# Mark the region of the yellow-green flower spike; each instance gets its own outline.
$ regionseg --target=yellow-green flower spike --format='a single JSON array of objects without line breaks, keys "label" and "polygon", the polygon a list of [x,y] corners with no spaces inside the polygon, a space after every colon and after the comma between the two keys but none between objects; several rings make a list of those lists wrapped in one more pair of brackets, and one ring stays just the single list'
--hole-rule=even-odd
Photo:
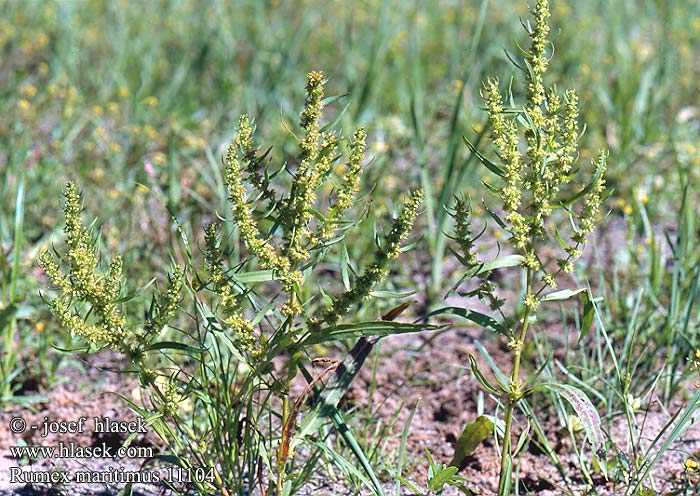
[{"label": "yellow-green flower spike", "polygon": [[400,243],[408,236],[423,199],[423,190],[413,190],[406,201],[399,216],[395,221],[389,233],[375,255],[375,260],[355,282],[351,289],[341,294],[323,314],[323,320],[329,324],[336,324],[349,310],[352,306],[368,298],[375,285],[383,280],[387,275],[389,262],[395,259],[400,252]]}]

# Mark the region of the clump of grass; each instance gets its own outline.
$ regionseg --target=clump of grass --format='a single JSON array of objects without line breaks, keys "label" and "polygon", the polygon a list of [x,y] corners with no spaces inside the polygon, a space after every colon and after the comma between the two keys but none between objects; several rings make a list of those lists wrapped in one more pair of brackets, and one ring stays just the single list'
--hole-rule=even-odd
[{"label": "clump of grass", "polygon": [[[570,193],[570,185],[582,169],[577,165],[579,130],[579,97],[574,89],[561,94],[554,87],[545,87],[545,78],[549,63],[549,6],[547,0],[539,0],[532,11],[534,22],[525,25],[530,38],[530,50],[521,49],[523,59],[517,66],[524,73],[525,101],[518,106],[510,89],[503,94],[497,79],[490,79],[484,83],[482,94],[490,125],[492,143],[497,159],[492,161],[468,144],[484,165],[498,177],[495,183],[483,182],[486,188],[499,203],[498,208],[485,204],[486,211],[508,235],[506,242],[513,253],[495,260],[481,261],[477,256],[475,236],[471,224],[471,209],[468,199],[459,199],[454,206],[456,255],[465,268],[464,279],[479,276],[484,279],[480,287],[465,296],[477,296],[487,302],[495,313],[495,317],[460,308],[446,308],[436,312],[456,313],[503,335],[512,354],[510,373],[497,372],[497,385],[491,384],[472,362],[472,368],[481,385],[499,399],[504,409],[499,495],[511,494],[513,460],[517,453],[512,444],[513,417],[518,405],[534,392],[546,388],[552,389],[570,402],[585,419],[590,441],[599,453],[602,449],[602,439],[595,410],[583,392],[570,386],[537,382],[537,374],[529,374],[524,382],[521,377],[523,354],[528,342],[528,332],[534,328],[542,302],[565,300],[585,289],[555,290],[562,274],[572,272],[587,240],[600,218],[600,207],[605,195],[606,152],[601,150],[591,164],[593,172],[579,192]],[[512,315],[506,315],[494,281],[489,279],[490,272],[496,268],[518,266],[522,272],[521,305]],[[552,240],[559,240],[559,250],[556,256],[545,255]],[[558,212],[568,217],[570,229],[563,229]]]},{"label": "clump of grass", "polygon": [[[352,280],[345,266],[346,291],[320,299],[308,296],[319,291],[314,281],[314,270],[346,251],[344,236],[357,223],[347,218],[355,203],[365,159],[365,130],[358,129],[342,151],[343,139],[321,126],[324,80],[322,74],[314,71],[307,76],[306,101],[300,120],[296,166],[270,170],[268,154],[255,143],[254,126],[247,115],[240,118],[237,135],[225,156],[225,180],[232,216],[241,244],[230,246],[216,223],[205,228],[204,264],[198,264],[186,242],[184,263],[174,263],[166,289],[155,294],[143,320],[138,319],[129,295],[125,294],[121,259],[115,256],[102,272],[94,235],[81,223],[81,196],[72,182],[65,189],[66,270],[46,251],[39,262],[59,291],[48,303],[60,322],[94,351],[109,347],[125,357],[139,376],[144,403],[130,402],[170,447],[173,462],[185,468],[204,467],[212,477],[196,484],[201,494],[239,494],[252,485],[260,486],[262,494],[289,494],[301,486],[320,456],[312,453],[297,465],[295,455],[305,441],[324,430],[329,418],[343,427],[341,437],[358,447],[337,411],[338,402],[375,343],[367,337],[422,330],[425,326],[391,322],[393,314],[379,321],[352,322],[352,310],[372,297],[372,290],[387,277],[389,264],[396,259],[416,217],[422,197],[420,189],[410,192],[390,231],[378,243],[373,262]],[[314,344],[362,337],[343,362],[330,365],[317,377],[310,376],[304,365]],[[292,382],[301,370],[310,384],[295,401],[290,395]],[[361,451],[355,451],[375,490],[382,490]],[[323,188],[344,158],[344,171],[335,188]],[[228,264],[233,252],[245,255],[241,263]],[[315,391],[317,399],[304,416],[304,406]],[[276,176],[284,170],[290,175],[287,182]],[[187,301],[194,308],[185,319]],[[183,289],[188,288],[191,298],[183,298]],[[318,450],[311,442],[305,449]]]}]

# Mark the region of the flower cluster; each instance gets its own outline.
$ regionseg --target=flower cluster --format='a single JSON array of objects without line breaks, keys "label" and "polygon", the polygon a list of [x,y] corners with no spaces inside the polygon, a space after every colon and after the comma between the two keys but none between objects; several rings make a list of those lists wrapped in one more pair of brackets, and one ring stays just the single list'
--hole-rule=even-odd
[{"label": "flower cluster", "polygon": [[[595,171],[593,178],[580,192],[569,199],[562,198],[562,190],[576,176],[573,172],[578,153],[579,118],[578,97],[574,90],[569,90],[561,97],[554,88],[545,89],[544,79],[548,64],[547,47],[549,8],[547,0],[539,0],[533,12],[535,25],[528,27],[531,40],[530,51],[525,54],[527,87],[525,104],[521,107],[505,108],[504,101],[512,101],[512,95],[502,95],[497,80],[486,81],[482,93],[492,132],[492,141],[501,164],[489,163],[490,169],[498,174],[502,182],[500,187],[487,185],[500,198],[504,212],[503,224],[510,235],[509,241],[514,249],[522,255],[524,267],[539,275],[540,279],[546,286],[555,287],[557,274],[573,270],[573,262],[580,257],[588,234],[595,228],[605,189],[606,152],[601,151],[592,165]],[[552,272],[542,261],[537,250],[538,243],[547,237],[546,221],[557,208],[563,208],[571,214],[573,230],[567,243],[557,231],[564,253],[557,260],[558,271]],[[533,311],[539,303],[533,295],[529,295],[525,302]],[[583,199],[583,206],[578,212],[571,207]],[[520,133],[520,126],[524,127],[523,139]],[[525,153],[520,150],[524,145]]]},{"label": "flower cluster", "polygon": [[[359,128],[348,145],[348,156],[341,182],[337,188],[334,201],[330,199],[327,214],[321,214],[317,205],[317,192],[327,180],[343,155],[340,151],[340,140],[332,133],[322,130],[320,122],[323,108],[324,80],[321,72],[310,72],[307,77],[305,106],[300,116],[300,124],[303,134],[298,140],[299,151],[298,164],[292,176],[287,195],[279,198],[270,185],[274,175],[266,172],[264,156],[259,156],[253,137],[254,130],[247,116],[241,117],[237,136],[229,147],[225,160],[226,166],[225,178],[234,219],[243,242],[262,267],[273,271],[274,277],[280,281],[288,299],[281,311],[285,316],[297,316],[304,313],[299,294],[304,282],[303,264],[308,262],[312,250],[326,245],[343,223],[343,217],[353,205],[359,189],[366,148],[366,130]],[[423,193],[414,192],[377,255],[377,259],[357,281],[356,286],[338,299],[324,315],[335,322],[354,304],[367,297],[371,288],[385,277],[388,263],[397,256],[400,242],[408,234]],[[239,312],[224,304],[227,312],[239,319],[237,333],[250,336],[250,330]],[[266,216],[255,218],[253,202],[261,199],[268,201]],[[232,299],[225,288],[212,281],[214,290],[225,301]],[[276,223],[266,236],[259,226],[268,218],[274,218]],[[217,277],[218,270],[210,259],[210,276]],[[250,184],[258,192],[249,195],[244,184]],[[212,258],[221,255],[212,251]],[[276,232],[282,233],[276,240]]]},{"label": "flower cluster", "polygon": [[[175,316],[178,306],[184,275],[180,268],[175,268],[170,278],[167,290],[157,298],[142,329],[130,324],[120,308],[119,302],[122,285],[122,262],[120,257],[114,257],[105,273],[100,272],[96,242],[81,221],[81,196],[74,183],[69,182],[65,189],[64,198],[65,234],[67,246],[68,273],[64,274],[56,261],[47,250],[39,256],[39,263],[54,285],[60,289],[60,294],[48,302],[49,306],[63,326],[71,330],[72,334],[82,337],[89,343],[99,347],[108,347],[124,353],[133,361],[141,360],[142,350],[150,344],[168,322]],[[84,317],[79,312],[79,303],[85,303],[88,307]]]},{"label": "flower cluster", "polygon": [[[126,327],[126,320],[114,302],[118,297],[121,288],[122,268],[121,259],[117,257],[112,261],[106,274],[100,274],[97,269],[98,259],[94,240],[90,239],[88,232],[80,219],[81,205],[81,197],[73,183],[68,183],[64,195],[65,234],[68,247],[69,274],[65,276],[47,251],[40,254],[39,263],[54,284],[62,290],[63,296],[50,301],[51,309],[65,327],[71,329],[72,333],[83,337],[90,343],[109,346],[115,349],[120,348],[127,334]],[[99,324],[93,325],[89,324],[83,319],[70,311],[67,299],[76,298],[90,304],[92,313],[97,316]]]}]

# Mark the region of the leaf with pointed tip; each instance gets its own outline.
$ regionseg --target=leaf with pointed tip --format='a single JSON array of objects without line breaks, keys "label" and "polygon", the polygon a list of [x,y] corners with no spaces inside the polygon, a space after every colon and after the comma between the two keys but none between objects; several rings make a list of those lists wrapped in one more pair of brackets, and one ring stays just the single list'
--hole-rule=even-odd
[{"label": "leaf with pointed tip", "polygon": [[447,466],[439,469],[433,478],[429,481],[428,486],[428,490],[435,492],[440,492],[445,484],[451,482],[457,472],[459,468],[452,466]]},{"label": "leaf with pointed tip", "polygon": [[384,321],[369,321],[353,324],[341,324],[324,328],[311,333],[298,344],[303,345],[308,345],[319,344],[325,342],[351,338],[375,336],[380,337],[391,335],[433,330],[439,329],[441,326]]},{"label": "leaf with pointed tip", "polygon": [[543,296],[541,301],[559,301],[566,300],[580,293],[588,291],[586,288],[580,288],[576,289],[566,289],[549,293]]},{"label": "leaf with pointed tip", "polygon": [[[559,203],[560,206],[568,206],[572,205],[589,193],[599,181],[604,172],[605,158],[602,164],[598,166],[592,179],[581,191],[569,199],[567,200],[561,200]],[[553,207],[557,207],[554,204]]]},{"label": "leaf with pointed tip", "polygon": [[427,317],[450,314],[456,315],[476,323],[499,334],[506,336],[508,335],[508,331],[502,324],[492,317],[478,312],[459,307],[450,306],[441,308],[429,313]]},{"label": "leaf with pointed tip", "polygon": [[491,436],[494,428],[493,422],[483,415],[476,418],[474,422],[468,423],[463,430],[456,444],[454,456],[448,465],[453,467],[462,468],[466,458],[471,455],[482,442]]},{"label": "leaf with pointed tip", "polygon": [[495,395],[499,395],[500,393],[485,377],[478,367],[476,361],[472,355],[469,355],[470,368],[475,377],[481,386],[489,392]]},{"label": "leaf with pointed tip", "polygon": [[318,399],[304,419],[291,440],[290,450],[294,450],[306,436],[310,435],[317,431],[324,420],[333,415],[340,400],[346,392],[350,384],[361,368],[378,338],[361,338],[350,352],[337,367],[333,374],[328,380],[327,384],[318,395]]},{"label": "leaf with pointed tip", "polygon": [[470,141],[463,137],[464,141],[471,151],[484,166],[497,175],[502,178],[506,175],[503,169],[494,163],[487,159],[484,155],[479,152],[475,146]]}]

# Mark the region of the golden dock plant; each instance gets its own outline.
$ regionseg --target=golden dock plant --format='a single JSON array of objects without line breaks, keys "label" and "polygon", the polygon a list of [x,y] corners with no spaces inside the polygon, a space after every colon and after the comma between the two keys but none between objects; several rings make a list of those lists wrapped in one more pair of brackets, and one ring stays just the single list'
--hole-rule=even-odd
[{"label": "golden dock plant", "polygon": [[[95,237],[81,222],[81,197],[73,182],[66,186],[64,202],[66,253],[63,265],[50,253],[43,253],[39,261],[58,291],[48,303],[64,327],[89,344],[92,352],[108,347],[125,356],[131,369],[138,373],[146,401],[130,406],[145,417],[170,448],[174,462],[185,469],[203,469],[212,476],[196,482],[200,494],[244,494],[255,485],[265,494],[291,494],[311,475],[318,456],[313,454],[294,464],[295,448],[325,429],[330,419],[340,428],[340,436],[350,443],[373,486],[381,492],[380,484],[338,411],[337,404],[370,352],[377,337],[435,327],[391,322],[396,310],[383,319],[360,322],[351,312],[361,303],[371,298],[373,289],[387,277],[389,264],[399,256],[402,241],[408,236],[422,200],[421,190],[411,191],[386,237],[378,236],[373,261],[353,279],[350,274],[345,237],[362,219],[348,219],[355,204],[365,161],[366,132],[359,128],[348,141],[322,126],[324,78],[319,71],[307,75],[306,100],[299,122],[298,155],[282,167],[270,168],[270,152],[255,144],[255,129],[249,116],[240,117],[237,133],[224,158],[224,182],[240,245],[230,246],[216,223],[205,227],[204,263],[198,263],[186,242],[184,267],[174,267],[166,290],[156,295],[144,313],[132,294],[126,294],[121,259],[116,256],[105,271],[101,271]],[[310,348],[322,343],[360,338],[351,353],[315,378],[304,367],[312,358]],[[346,288],[332,296],[316,268],[339,265]],[[297,400],[290,399],[291,383],[300,370],[310,385]],[[230,253],[242,254],[242,262],[229,263]],[[190,289],[191,299],[182,298],[183,285]],[[185,302],[193,304],[194,311],[184,311]],[[313,392],[316,400],[303,410]],[[179,221],[172,219],[185,240]],[[309,442],[311,451],[320,449]]]},{"label": "golden dock plant", "polygon": [[[596,411],[581,391],[568,385],[534,384],[534,376],[524,383],[521,378],[521,365],[529,331],[542,302],[568,299],[584,289],[554,291],[561,273],[573,272],[575,262],[580,258],[588,235],[593,231],[600,217],[600,207],[605,195],[606,152],[602,149],[591,163],[592,175],[577,192],[571,193],[573,181],[582,170],[578,167],[579,99],[573,88],[560,95],[555,87],[547,88],[544,82],[549,62],[550,45],[548,40],[550,11],[547,0],[538,0],[532,12],[534,22],[525,25],[530,38],[529,50],[521,49],[522,63],[516,65],[525,75],[525,104],[517,105],[511,91],[501,91],[498,79],[490,79],[484,83],[482,95],[490,123],[492,144],[497,160],[492,161],[466,141],[471,150],[497,178],[493,183],[484,181],[484,185],[501,206],[495,207],[485,203],[485,209],[506,234],[511,253],[495,260],[482,261],[478,259],[472,227],[469,201],[459,198],[454,206],[456,255],[466,269],[461,281],[477,276],[484,279],[478,289],[462,295],[476,296],[485,301],[496,314],[491,316],[460,308],[450,307],[434,312],[458,314],[504,336],[513,358],[510,374],[500,374],[497,386],[489,382],[471,360],[473,372],[483,387],[499,399],[505,411],[499,485],[499,495],[511,494],[513,460],[512,429],[514,412],[521,401],[538,389],[549,388],[570,402],[581,417],[597,454],[601,453],[603,440]],[[518,266],[523,273],[522,306],[511,316],[506,316],[494,282],[489,279],[490,272],[497,268]],[[551,240],[559,240],[559,255],[552,257]],[[561,229],[562,220],[568,220],[571,229]]]}]

